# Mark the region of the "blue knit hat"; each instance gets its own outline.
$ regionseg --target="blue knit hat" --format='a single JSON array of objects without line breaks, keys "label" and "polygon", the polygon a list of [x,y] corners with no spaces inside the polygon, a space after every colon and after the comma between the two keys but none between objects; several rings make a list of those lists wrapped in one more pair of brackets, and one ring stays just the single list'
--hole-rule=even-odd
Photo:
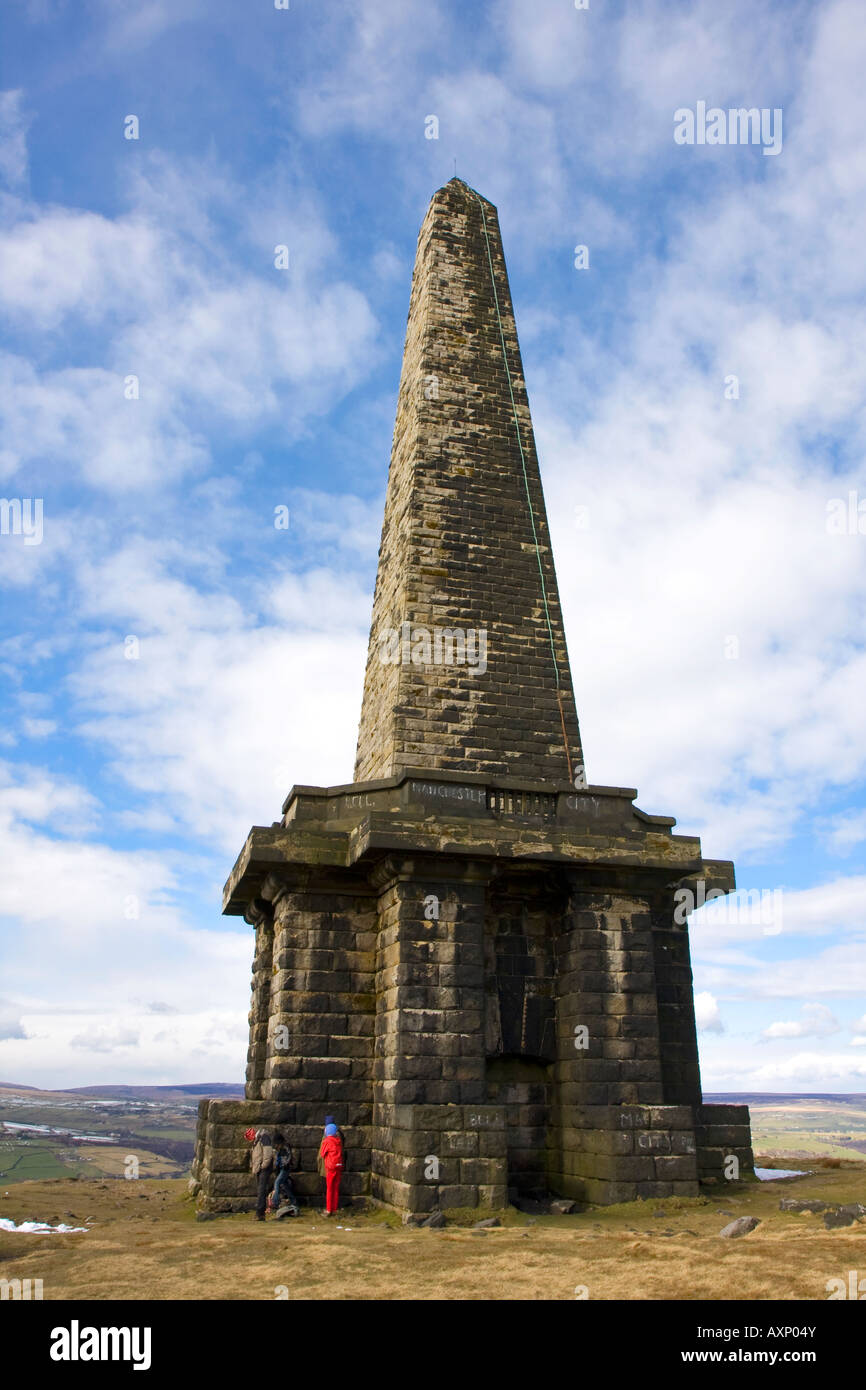
[{"label": "blue knit hat", "polygon": [[334,1123],[330,1123],[325,1126],[324,1132],[326,1137],[331,1137],[337,1134],[337,1127]]}]

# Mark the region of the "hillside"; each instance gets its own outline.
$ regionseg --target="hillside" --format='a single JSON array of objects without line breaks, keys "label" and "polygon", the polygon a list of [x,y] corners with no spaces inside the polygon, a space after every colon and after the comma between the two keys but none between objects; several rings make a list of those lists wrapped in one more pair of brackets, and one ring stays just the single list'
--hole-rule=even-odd
[{"label": "hillside", "polygon": [[[18,1222],[32,1218],[88,1225],[86,1234],[37,1236],[0,1232],[0,1259],[6,1278],[42,1278],[44,1299],[327,1300],[574,1300],[576,1296],[599,1300],[827,1300],[827,1281],[863,1267],[864,1221],[842,1229],[826,1229],[821,1216],[779,1211],[780,1197],[815,1198],[838,1204],[866,1200],[866,1165],[797,1179],[735,1186],[697,1199],[666,1199],[589,1209],[578,1215],[533,1217],[509,1208],[498,1229],[472,1230],[478,1211],[440,1230],[407,1228],[394,1213],[346,1211],[330,1223],[309,1207],[295,1220],[257,1224],[247,1213],[197,1222],[185,1182],[32,1182],[10,1188],[0,1211]],[[758,1216],[761,1225],[741,1240],[720,1239],[719,1232],[734,1216]]]}]

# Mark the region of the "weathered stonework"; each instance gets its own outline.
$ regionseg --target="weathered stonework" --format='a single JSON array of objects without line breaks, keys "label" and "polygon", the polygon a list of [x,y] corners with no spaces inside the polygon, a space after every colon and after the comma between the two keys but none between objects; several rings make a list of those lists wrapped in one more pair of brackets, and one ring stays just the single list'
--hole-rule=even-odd
[{"label": "weathered stonework", "polygon": [[[243,1132],[251,1124],[278,1124],[301,1154],[300,1197],[322,1195],[315,1159],[325,1113],[334,1114],[349,1142],[343,1193],[415,1212],[451,1207],[503,1207],[512,1195],[548,1192],[597,1203],[699,1193],[698,1181],[724,1181],[733,1155],[744,1175],[753,1169],[747,1107],[702,1105],[687,927],[675,919],[675,891],[703,880],[706,889],[733,890],[733,865],[702,859],[699,840],[672,834],[673,819],[640,812],[629,789],[571,784],[567,768],[581,765],[580,742],[539,474],[495,209],[483,203],[539,550],[536,554],[477,195],[454,179],[434,197],[419,239],[367,667],[355,782],[334,788],[294,787],[279,823],[253,829],[225,887],[224,911],[243,916],[256,929],[245,1102],[203,1102],[193,1174],[202,1205],[219,1211],[251,1207],[254,1195]],[[429,628],[486,628],[488,668],[380,661],[383,633],[404,623]],[[438,398],[423,391],[430,376],[437,377]]]},{"label": "weathered stonework", "polygon": [[[419,234],[385,512],[355,771],[356,781],[391,776],[403,769],[442,769],[528,779],[570,781],[561,726],[565,720],[572,764],[581,763],[580,741],[544,500],[496,209],[455,178],[434,196]],[[467,665],[382,664],[382,633],[406,622],[415,627],[487,632],[487,672],[475,675]],[[562,694],[561,714],[543,595],[547,600]],[[520,425],[526,480],[514,420],[515,408]],[[500,319],[511,380],[511,393],[503,355]],[[499,311],[491,288],[492,261]]]}]

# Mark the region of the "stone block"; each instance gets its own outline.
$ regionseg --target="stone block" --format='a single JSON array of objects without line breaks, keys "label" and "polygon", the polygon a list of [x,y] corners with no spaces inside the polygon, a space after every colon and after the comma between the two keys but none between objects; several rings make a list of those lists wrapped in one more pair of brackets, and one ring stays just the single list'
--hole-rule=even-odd
[{"label": "stone block", "polygon": [[658,1128],[684,1130],[693,1128],[695,1123],[693,1108],[685,1105],[675,1106],[650,1106],[650,1126]]},{"label": "stone block", "polygon": [[440,1185],[438,1190],[439,1200],[439,1206],[444,1210],[451,1208],[475,1208],[478,1204],[478,1187],[473,1185]]},{"label": "stone block", "polygon": [[698,1172],[697,1158],[693,1155],[681,1155],[671,1156],[656,1156],[654,1163],[656,1179],[662,1181],[693,1183],[697,1184]]},{"label": "stone block", "polygon": [[241,1174],[209,1171],[203,1176],[202,1185],[203,1192],[209,1197],[256,1197],[256,1180],[252,1174]]},{"label": "stone block", "polygon": [[261,1100],[239,1101],[228,1101],[214,1100],[209,1103],[208,1113],[208,1123],[223,1125],[263,1126],[282,1123],[288,1111],[285,1105],[269,1103]]},{"label": "stone block", "polygon": [[250,1154],[251,1144],[244,1148],[235,1148],[223,1147],[210,1149],[208,1156],[208,1167],[211,1172],[226,1172],[249,1173],[250,1169]]},{"label": "stone block", "polygon": [[694,1131],[672,1131],[670,1137],[671,1144],[670,1151],[672,1155],[680,1155],[697,1154],[697,1141]]},{"label": "stone block", "polygon": [[472,1158],[459,1160],[459,1176],[457,1180],[462,1185],[496,1185],[507,1186],[507,1165],[505,1156],[497,1158]]}]

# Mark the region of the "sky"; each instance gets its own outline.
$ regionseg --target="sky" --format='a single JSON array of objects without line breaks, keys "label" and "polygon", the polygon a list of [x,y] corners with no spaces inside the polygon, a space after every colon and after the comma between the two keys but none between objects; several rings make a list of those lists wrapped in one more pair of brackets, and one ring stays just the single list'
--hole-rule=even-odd
[{"label": "sky", "polygon": [[[220,914],[221,888],[252,824],[271,824],[292,784],[351,781],[382,512],[417,231],[432,193],[456,172],[498,207],[544,483],[590,783],[637,787],[642,810],[677,817],[678,833],[701,835],[705,857],[735,860],[742,896],[689,922],[705,1091],[866,1092],[866,528],[864,292],[866,288],[866,37],[861,0],[602,3],[291,0],[285,9],[267,0],[7,0],[0,26],[0,498],[0,578],[0,1080],[42,1086],[242,1080],[253,930]],[[680,143],[684,112],[765,111],[780,141]]]}]

